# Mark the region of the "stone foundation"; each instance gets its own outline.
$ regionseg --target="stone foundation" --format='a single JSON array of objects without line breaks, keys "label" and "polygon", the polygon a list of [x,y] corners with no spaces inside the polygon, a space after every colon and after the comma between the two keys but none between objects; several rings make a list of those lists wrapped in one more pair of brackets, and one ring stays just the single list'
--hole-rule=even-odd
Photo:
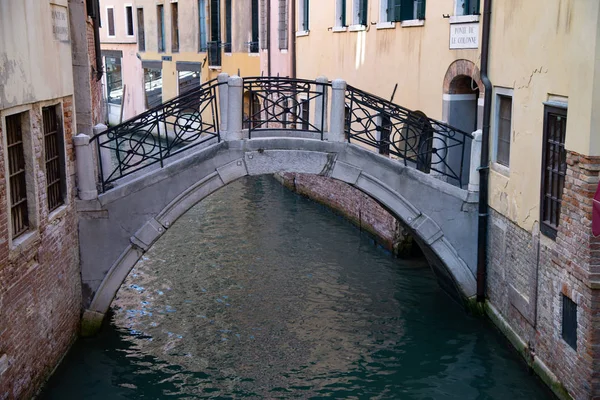
[{"label": "stone foundation", "polygon": [[[487,293],[489,301],[514,332],[525,345],[521,352],[530,364],[544,365],[550,373],[541,375],[561,398],[588,399],[599,398],[600,392],[600,238],[594,238],[591,233],[592,199],[597,185],[600,168],[600,157],[590,158],[569,151],[567,160],[568,168],[562,199],[561,217],[556,240],[545,237],[536,226],[532,232],[527,232],[502,215],[491,209],[490,215]],[[562,298],[563,294],[577,304],[577,349],[573,348],[562,339]]]},{"label": "stone foundation", "polygon": [[[81,286],[79,266],[78,229],[75,202],[74,158],[72,142],[73,130],[73,104],[71,96],[62,99],[64,135],[66,147],[67,189],[65,204],[49,214],[47,205],[45,165],[41,107],[48,104],[34,104],[28,109],[30,120],[34,170],[33,184],[28,180],[28,190],[35,192],[37,228],[19,237],[20,243],[9,244],[8,233],[10,218],[7,212],[6,167],[5,152],[0,152],[0,254],[0,400],[32,397],[59,362],[77,336],[81,309]],[[0,129],[0,143],[5,143],[5,138]]]}]

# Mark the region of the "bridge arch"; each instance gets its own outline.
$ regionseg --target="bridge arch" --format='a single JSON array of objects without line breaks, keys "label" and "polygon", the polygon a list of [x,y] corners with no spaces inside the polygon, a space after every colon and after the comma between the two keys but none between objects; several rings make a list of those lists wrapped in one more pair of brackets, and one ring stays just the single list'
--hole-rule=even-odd
[{"label": "bridge arch", "polygon": [[477,221],[476,206],[466,191],[359,146],[345,142],[333,142],[291,137],[278,137],[247,140],[223,141],[198,150],[161,168],[134,175],[92,201],[81,203],[80,238],[82,277],[84,288],[84,301],[88,318],[101,318],[108,309],[118,289],[135,264],[180,216],[207,196],[241,177],[286,172],[308,173],[326,176],[348,183],[378,201],[409,228],[444,286],[464,298],[471,298],[476,294],[475,266]]}]

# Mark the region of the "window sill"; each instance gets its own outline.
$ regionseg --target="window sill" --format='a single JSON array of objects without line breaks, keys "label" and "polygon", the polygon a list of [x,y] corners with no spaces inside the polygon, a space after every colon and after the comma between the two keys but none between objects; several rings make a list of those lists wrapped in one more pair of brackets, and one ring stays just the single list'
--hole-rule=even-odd
[{"label": "window sill", "polygon": [[66,213],[67,209],[67,204],[64,204],[59,207],[50,213],[48,217],[48,222],[50,223],[57,219],[60,219],[64,217]]},{"label": "window sill", "polygon": [[288,54],[288,49],[280,49],[280,53],[283,54]]},{"label": "window sill", "polygon": [[479,22],[480,20],[480,16],[478,15],[464,15],[460,16],[451,16],[450,19],[450,24],[470,23],[475,22]]},{"label": "window sill", "polygon": [[30,231],[23,234],[15,239],[12,240],[11,252],[16,251],[22,253],[32,246],[40,237],[39,233],[36,229],[36,231]]},{"label": "window sill", "polygon": [[351,32],[365,31],[366,30],[366,26],[364,25],[352,25],[348,27],[348,31]]},{"label": "window sill", "polygon": [[336,33],[345,32],[347,31],[347,27],[343,26],[335,26],[332,28],[332,32]]},{"label": "window sill", "polygon": [[220,71],[222,70],[222,66],[209,66],[209,70]]},{"label": "window sill", "polygon": [[425,20],[419,19],[415,19],[413,20],[405,20],[401,22],[401,26],[402,28],[411,27],[417,27],[424,26],[425,22]]},{"label": "window sill", "polygon": [[250,57],[260,57],[260,53],[249,52],[248,55]]},{"label": "window sill", "polygon": [[506,177],[510,177],[510,168],[498,163],[494,161],[494,162],[491,163],[491,168],[496,172]]},{"label": "window sill", "polygon": [[305,31],[297,31],[296,33],[296,37],[300,37],[307,36],[309,35],[309,31],[307,30],[303,30]]},{"label": "window sill", "polygon": [[396,28],[396,23],[394,22],[380,22],[376,25],[376,29],[392,29]]},{"label": "window sill", "polygon": [[232,55],[232,53],[230,52],[226,52],[225,51],[224,56],[231,57]]}]

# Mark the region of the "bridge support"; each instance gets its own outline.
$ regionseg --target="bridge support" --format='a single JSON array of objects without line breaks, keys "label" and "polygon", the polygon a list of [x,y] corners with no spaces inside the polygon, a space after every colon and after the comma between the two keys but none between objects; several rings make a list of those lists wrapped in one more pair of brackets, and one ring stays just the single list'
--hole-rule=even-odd
[{"label": "bridge support", "polygon": [[228,96],[227,109],[227,130],[223,138],[226,141],[240,140],[243,139],[243,128],[242,124],[243,114],[243,79],[238,76],[233,76],[228,78],[228,91],[227,98]]},{"label": "bridge support", "polygon": [[96,184],[93,154],[90,144],[90,136],[81,133],[73,138],[75,148],[76,158],[76,173],[77,179],[78,195],[81,200],[92,200],[98,198],[98,193],[96,188]]},{"label": "bridge support", "polygon": [[219,122],[220,126],[219,130],[221,135],[225,135],[228,131],[228,103],[229,101],[228,96],[229,90],[228,82],[229,78],[229,74],[225,73],[220,73],[217,78],[218,83],[220,84],[218,88],[219,100]]},{"label": "bridge support", "polygon": [[327,77],[323,76],[319,76],[316,80],[316,90],[322,97],[323,101],[316,101],[315,108],[315,115],[314,119],[316,127],[321,128],[322,126],[322,131],[326,133],[327,129],[328,89],[326,85],[328,81]]},{"label": "bridge support", "polygon": [[344,142],[346,141],[345,134],[345,108],[346,86],[346,81],[340,79],[336,79],[332,83],[331,110],[330,117],[330,122],[329,141]]}]

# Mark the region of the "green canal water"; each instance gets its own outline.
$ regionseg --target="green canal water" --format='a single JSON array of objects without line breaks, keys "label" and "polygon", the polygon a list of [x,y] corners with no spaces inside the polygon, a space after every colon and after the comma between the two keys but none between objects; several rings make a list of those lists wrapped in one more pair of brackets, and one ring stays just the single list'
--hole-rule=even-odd
[{"label": "green canal water", "polygon": [[536,377],[532,376],[501,334],[486,320],[469,316],[441,290],[424,260],[396,260],[350,223],[313,202],[289,192],[270,177],[242,179],[207,198],[183,216],[132,271],[113,302],[111,317],[98,338],[78,340],[46,387],[42,399],[120,399],[273,398],[436,399],[546,399],[553,397]]}]

